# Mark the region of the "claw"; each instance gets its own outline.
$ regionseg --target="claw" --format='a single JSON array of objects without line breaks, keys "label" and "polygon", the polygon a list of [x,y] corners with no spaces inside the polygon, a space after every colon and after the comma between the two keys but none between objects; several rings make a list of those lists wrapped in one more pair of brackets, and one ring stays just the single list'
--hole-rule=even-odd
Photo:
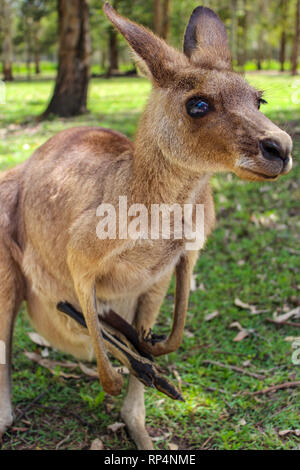
[{"label": "claw", "polygon": [[[136,342],[137,333],[129,323],[128,325],[114,313],[113,318],[115,325],[113,328],[111,321],[109,326],[106,317],[104,321],[108,324],[105,327],[101,326],[103,338],[109,351],[118,359],[129,368],[130,372],[140,380],[145,386],[157,389],[171,398],[175,400],[184,401],[180,393],[169,380],[162,376],[163,371],[158,365],[154,364],[151,356],[136,349],[141,345]],[[57,306],[58,310],[62,311],[82,325],[83,327],[87,327],[82,313],[75,310],[73,306],[67,303],[60,302]],[[142,334],[151,342],[163,338],[153,334],[151,329],[145,336],[145,330]],[[121,327],[121,333],[116,327],[117,322]]]}]

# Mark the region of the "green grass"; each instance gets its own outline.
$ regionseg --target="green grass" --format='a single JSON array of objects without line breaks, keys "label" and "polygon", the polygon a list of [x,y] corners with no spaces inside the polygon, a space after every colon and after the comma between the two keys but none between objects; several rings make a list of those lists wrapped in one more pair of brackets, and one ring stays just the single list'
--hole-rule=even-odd
[{"label": "green grass", "polygon": [[[217,226],[197,264],[196,273],[197,281],[205,287],[191,293],[185,338],[179,351],[158,360],[168,372],[171,379],[177,382],[172,372],[174,366],[181,377],[185,404],[174,402],[155,391],[146,390],[147,422],[150,433],[157,438],[155,444],[157,448],[167,448],[168,441],[177,442],[181,448],[198,449],[204,444],[210,449],[299,449],[299,437],[292,433],[280,438],[279,431],[299,429],[299,389],[280,390],[275,393],[250,396],[250,392],[261,390],[271,385],[300,379],[298,366],[292,364],[292,345],[284,338],[300,335],[296,328],[289,326],[278,327],[266,321],[273,313],[294,308],[295,299],[300,297],[299,253],[300,169],[297,159],[300,153],[299,124],[299,105],[292,103],[294,80],[287,75],[249,74],[249,80],[260,88],[266,89],[266,97],[270,104],[263,109],[268,115],[295,134],[295,167],[291,174],[275,183],[245,183],[230,175],[219,175],[213,179],[218,221]],[[95,437],[101,437],[107,449],[133,449],[134,445],[123,429],[115,435],[107,430],[108,425],[120,420],[119,413],[122,397],[114,398],[104,396],[98,382],[80,374],[80,369],[75,370],[81,379],[66,379],[56,376],[26,358],[23,351],[40,351],[27,335],[30,328],[23,309],[17,320],[14,342],[13,398],[17,419],[13,429],[4,436],[3,449],[87,449]],[[51,82],[17,83],[7,84],[7,104],[0,109],[1,130],[0,153],[0,169],[11,167],[27,158],[35,148],[59,130],[76,125],[99,125],[117,129],[132,137],[136,128],[139,115],[149,92],[149,85],[144,79],[92,80],[89,98],[89,114],[70,120],[56,119],[36,124],[33,119],[43,111],[53,86]],[[156,328],[159,333],[169,331],[174,289],[171,285]],[[258,379],[213,365],[204,364],[206,360],[237,366],[266,378]],[[248,337],[239,343],[233,341],[238,331],[229,327],[233,321],[252,331]],[[237,307],[234,302],[236,297],[266,312],[252,316],[248,310]],[[50,351],[50,359],[64,360],[70,358],[55,351]],[[205,316],[217,310],[220,315],[209,322],[204,321]]]}]

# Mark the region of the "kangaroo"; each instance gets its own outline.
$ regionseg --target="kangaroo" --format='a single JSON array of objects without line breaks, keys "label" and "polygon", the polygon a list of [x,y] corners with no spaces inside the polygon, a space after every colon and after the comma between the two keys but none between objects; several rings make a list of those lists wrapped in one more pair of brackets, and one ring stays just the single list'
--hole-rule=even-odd
[{"label": "kangaroo", "polygon": [[[121,392],[123,381],[121,376],[110,363],[107,352],[119,359],[130,368],[128,391],[120,413],[138,449],[153,449],[153,443],[145,427],[144,384],[154,386],[175,398],[180,398],[152,361],[152,357],[174,350],[180,345],[188,299],[190,277],[201,247],[188,251],[185,239],[159,237],[154,240],[125,238],[99,239],[96,232],[98,223],[97,208],[102,204],[110,204],[117,208],[120,196],[127,196],[128,205],[141,204],[149,210],[152,204],[204,205],[204,243],[215,225],[214,203],[210,186],[211,176],[217,172],[232,172],[242,179],[252,181],[274,181],[292,169],[292,142],[290,137],[260,112],[264,96],[233,71],[225,26],[213,11],[200,6],[193,11],[185,32],[183,53],[176,50],[147,29],[121,16],[106,1],[104,13],[129,43],[139,67],[152,83],[150,98],[140,121],[134,143],[118,132],[97,127],[73,128],[59,133],[44,144],[26,162],[0,175],[0,338],[6,346],[6,361],[0,367],[0,436],[13,423],[13,413],[11,403],[11,346],[14,321],[22,301],[26,301],[31,322],[38,332],[57,348],[82,360],[97,360],[100,381],[105,391],[114,395]],[[151,332],[174,270],[177,281],[172,332],[168,338],[155,337]]]}]

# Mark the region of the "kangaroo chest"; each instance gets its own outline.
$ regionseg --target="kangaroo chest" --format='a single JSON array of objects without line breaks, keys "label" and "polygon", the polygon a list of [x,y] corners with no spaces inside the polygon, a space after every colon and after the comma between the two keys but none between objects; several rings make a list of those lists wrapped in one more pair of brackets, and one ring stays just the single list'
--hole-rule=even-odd
[{"label": "kangaroo chest", "polygon": [[109,300],[121,297],[133,296],[137,296],[143,293],[165,276],[170,274],[174,269],[179,259],[183,252],[183,246],[182,241],[160,241],[156,243],[141,242],[133,249],[127,250],[114,258],[109,266],[108,272],[97,281],[97,296],[103,299]]}]

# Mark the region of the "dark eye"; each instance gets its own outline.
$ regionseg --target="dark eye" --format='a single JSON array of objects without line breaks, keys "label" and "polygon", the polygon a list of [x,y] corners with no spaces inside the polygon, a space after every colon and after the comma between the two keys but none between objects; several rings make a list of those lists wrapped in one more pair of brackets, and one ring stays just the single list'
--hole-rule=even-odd
[{"label": "dark eye", "polygon": [[186,106],[187,113],[192,117],[194,118],[203,117],[210,111],[210,106],[206,100],[202,98],[198,97],[194,97],[187,101]]},{"label": "dark eye", "polygon": [[261,107],[261,105],[266,104],[267,104],[269,103],[265,100],[261,98],[258,100],[258,109],[262,108]]}]

